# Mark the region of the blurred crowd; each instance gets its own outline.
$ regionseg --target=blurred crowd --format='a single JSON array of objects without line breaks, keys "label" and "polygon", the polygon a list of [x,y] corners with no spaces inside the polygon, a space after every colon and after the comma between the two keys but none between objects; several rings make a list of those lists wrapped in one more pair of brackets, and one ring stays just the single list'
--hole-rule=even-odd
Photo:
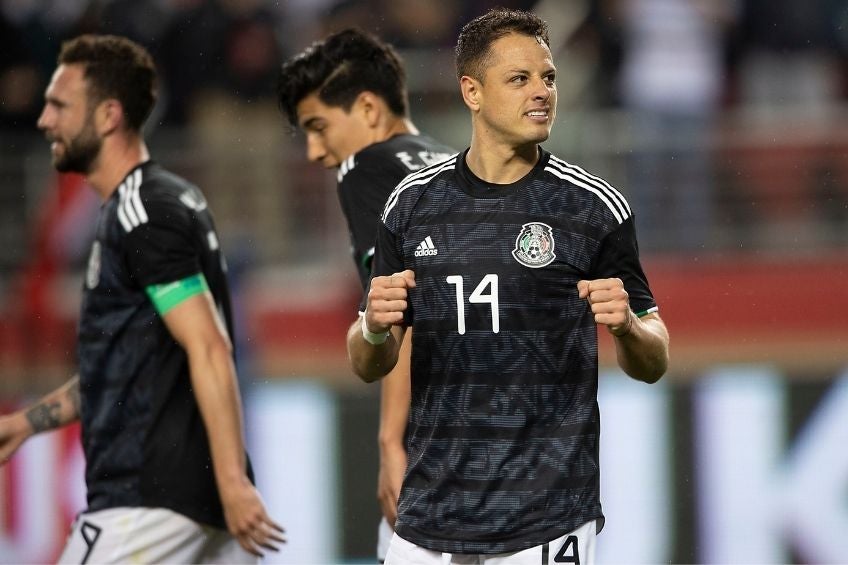
[{"label": "blurred crowd", "polygon": [[192,102],[205,91],[219,90],[248,101],[272,95],[275,70],[282,59],[333,29],[355,25],[374,31],[401,49],[451,50],[461,24],[494,4],[537,10],[550,20],[555,44],[564,47],[592,80],[585,96],[593,104],[687,113],[724,104],[751,103],[811,103],[846,97],[846,54],[848,50],[848,2],[841,0],[551,0],[471,1],[431,0],[1,0],[0,17],[0,128],[31,130],[41,104],[41,96],[62,40],[84,32],[118,33],[148,46],[161,66],[164,93],[160,122],[180,125],[191,119]]},{"label": "blurred crowd", "polygon": [[[249,101],[272,96],[277,65],[286,57],[331,30],[353,25],[370,29],[395,43],[399,48],[449,46],[454,41],[460,23],[496,3],[477,1],[472,2],[397,0],[329,1],[325,0],[1,0],[0,13],[0,128],[31,130],[41,106],[43,92],[62,40],[87,32],[112,33],[126,36],[148,47],[161,68],[163,104],[158,110],[161,124],[182,125],[191,120],[194,100],[210,91],[219,91]],[[497,2],[527,8],[534,2]]]},{"label": "blurred crowd", "polygon": [[[183,167],[196,166],[200,182],[224,214],[224,233],[264,235],[263,260],[292,259],[302,248],[289,235],[314,232],[315,214],[326,209],[320,195],[291,185],[289,167],[298,166],[300,183],[320,182],[319,171],[303,167],[301,150],[284,129],[273,97],[279,62],[330,32],[353,25],[372,31],[394,44],[407,62],[413,115],[446,113],[444,109],[459,104],[452,64],[452,49],[461,24],[495,5],[534,10],[549,22],[559,75],[560,111],[627,115],[626,126],[586,128],[575,135],[584,143],[600,138],[602,153],[615,154],[616,164],[600,163],[602,175],[624,169],[613,181],[622,188],[636,209],[641,243],[647,251],[690,251],[732,245],[760,216],[793,207],[813,206],[812,219],[831,227],[816,242],[829,238],[842,246],[848,221],[848,193],[842,148],[825,139],[811,156],[788,146],[781,172],[762,173],[776,152],[737,147],[747,130],[729,135],[718,127],[729,110],[754,109],[754,114],[785,118],[800,113],[836,128],[831,109],[843,107],[848,97],[848,0],[392,0],[0,0],[0,149],[0,171],[4,184],[22,187],[33,177],[24,162],[44,148],[32,142],[45,88],[62,40],[87,32],[122,34],[147,46],[160,66],[160,100],[147,127],[184,136],[166,146]],[[8,191],[0,199],[0,236],[12,239],[20,223],[21,198]],[[0,266],[18,263],[26,251],[12,248],[3,253]],[[777,143],[791,144],[784,131],[764,132]],[[715,139],[723,134],[730,156],[715,150]],[[459,147],[465,139],[450,139],[442,129],[432,133]],[[248,198],[231,186],[247,186],[260,197]],[[53,236],[67,247],[83,237]],[[808,164],[787,168],[792,158],[806,159]],[[760,240],[783,241],[760,229]],[[721,222],[731,223],[736,231],[728,235]],[[279,156],[301,162],[280,163]],[[768,190],[768,203],[757,200]],[[572,157],[583,160],[590,149]],[[796,201],[801,184],[804,202]],[[789,129],[800,140],[803,132]]]}]

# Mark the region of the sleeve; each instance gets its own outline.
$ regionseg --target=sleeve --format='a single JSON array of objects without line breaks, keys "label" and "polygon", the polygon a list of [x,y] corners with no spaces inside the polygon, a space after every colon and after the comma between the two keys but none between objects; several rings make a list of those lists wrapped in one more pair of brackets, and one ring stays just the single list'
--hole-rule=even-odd
[{"label": "sleeve", "polygon": [[339,185],[339,199],[348,225],[353,257],[363,288],[367,285],[374,253],[376,236],[382,213],[387,199],[403,175],[384,165],[376,166],[371,159],[364,160],[344,176]]},{"label": "sleeve", "polygon": [[640,316],[658,309],[639,259],[638,246],[635,231],[633,217],[631,216],[605,237],[601,244],[591,271],[591,278],[621,278],[628,294],[632,310]]},{"label": "sleeve", "polygon": [[[404,267],[402,252],[402,243],[399,237],[381,222],[377,232],[377,237],[374,260],[372,266],[371,277],[378,276],[384,276],[403,271]],[[360,305],[360,312],[364,314],[367,304],[368,290],[370,286],[370,278],[364,292]]]},{"label": "sleeve", "polygon": [[134,228],[125,235],[125,245],[126,261],[131,275],[142,288],[154,285],[176,282],[202,272],[200,260],[192,235],[192,217],[188,208],[175,201],[170,201],[163,197],[154,199],[145,200],[143,204],[147,220]]}]

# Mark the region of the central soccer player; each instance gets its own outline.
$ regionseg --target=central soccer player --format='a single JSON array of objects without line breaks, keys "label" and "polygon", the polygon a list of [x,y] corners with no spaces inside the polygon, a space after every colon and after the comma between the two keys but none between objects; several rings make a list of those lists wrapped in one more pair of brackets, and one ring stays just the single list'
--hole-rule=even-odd
[{"label": "central soccer player", "polygon": [[406,328],[413,328],[408,465],[398,505],[398,519],[386,560],[387,564],[468,562],[489,564],[592,563],[596,536],[604,521],[599,495],[598,325],[613,335],[619,364],[632,378],[652,384],[664,374],[668,363],[668,336],[639,260],[633,213],[623,196],[605,181],[549,153],[539,145],[549,137],[556,113],[556,75],[545,22],[529,12],[495,9],[466,24],[456,46],[457,75],[463,100],[472,115],[471,146],[457,157],[417,172],[399,184],[387,202],[378,234],[374,264],[360,331],[348,333],[348,347],[354,369],[366,382],[380,378],[395,365]]}]

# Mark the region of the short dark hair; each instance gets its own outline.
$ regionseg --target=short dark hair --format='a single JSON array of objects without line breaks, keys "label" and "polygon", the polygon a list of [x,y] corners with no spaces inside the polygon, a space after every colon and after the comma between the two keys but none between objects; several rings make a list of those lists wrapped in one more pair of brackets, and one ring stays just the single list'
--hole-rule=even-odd
[{"label": "short dark hair", "polygon": [[88,82],[88,94],[95,103],[111,98],[117,99],[122,105],[128,129],[139,132],[150,114],[156,101],[157,93],[156,67],[150,54],[140,45],[126,38],[112,35],[102,35],[86,34],[64,42],[58,57],[58,64],[80,64],[84,66],[84,75]]},{"label": "short dark hair", "polygon": [[297,105],[314,91],[325,105],[342,107],[348,112],[359,93],[368,90],[383,98],[392,112],[400,116],[407,116],[408,106],[406,87],[406,76],[400,58],[392,46],[359,29],[349,28],[333,34],[318,42],[283,63],[279,73],[277,91],[279,108],[293,126],[297,127]]},{"label": "short dark hair", "polygon": [[547,23],[536,15],[527,11],[502,8],[494,8],[464,25],[460,32],[455,50],[455,57],[457,77],[468,76],[482,81],[489,57],[491,45],[497,40],[511,33],[516,33],[538,38],[550,48],[549,33]]}]

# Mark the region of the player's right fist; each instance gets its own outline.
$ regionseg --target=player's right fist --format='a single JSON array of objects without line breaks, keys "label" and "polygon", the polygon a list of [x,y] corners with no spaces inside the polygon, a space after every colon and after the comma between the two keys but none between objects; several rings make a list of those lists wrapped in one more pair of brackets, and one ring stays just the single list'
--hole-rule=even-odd
[{"label": "player's right fist", "polygon": [[404,271],[387,276],[379,276],[372,278],[368,295],[368,299],[365,316],[365,322],[367,330],[376,334],[387,332],[394,325],[398,325],[403,322],[404,312],[408,307],[408,290],[415,287],[415,273],[411,270]]}]

